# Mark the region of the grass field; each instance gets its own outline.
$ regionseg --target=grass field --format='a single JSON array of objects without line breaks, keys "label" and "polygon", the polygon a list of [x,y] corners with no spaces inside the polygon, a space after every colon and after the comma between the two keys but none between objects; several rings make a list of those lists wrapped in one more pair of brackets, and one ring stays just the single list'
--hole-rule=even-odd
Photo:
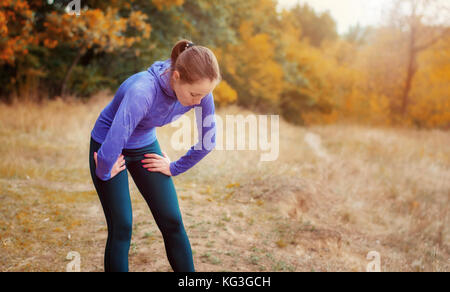
[{"label": "grass field", "polygon": [[[197,271],[365,271],[371,260],[366,257],[370,251],[379,252],[382,271],[450,271],[449,220],[450,174],[450,134],[444,131],[384,128],[352,125],[297,127],[280,120],[280,156],[275,162],[259,162],[261,151],[213,151],[189,171],[174,178],[185,226],[191,242]],[[56,100],[41,104],[25,103],[0,106],[0,271],[65,271],[68,263],[67,254],[72,250],[81,254],[81,271],[103,271],[103,254],[107,233],[105,219],[89,173],[88,156],[90,132],[99,113],[111,98],[111,94],[101,93],[87,103]],[[144,200],[129,175],[133,209],[133,235],[130,253],[130,271],[171,271],[165,252],[162,237]],[[170,135],[175,129],[168,125],[157,130],[161,147],[173,161],[185,153],[170,149]],[[232,106],[217,110],[218,115],[251,113]],[[193,118],[193,110],[187,114]]]}]

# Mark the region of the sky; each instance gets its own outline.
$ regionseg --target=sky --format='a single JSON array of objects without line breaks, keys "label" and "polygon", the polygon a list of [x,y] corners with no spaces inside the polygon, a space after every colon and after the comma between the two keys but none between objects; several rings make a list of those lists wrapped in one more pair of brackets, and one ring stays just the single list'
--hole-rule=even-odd
[{"label": "sky", "polygon": [[384,7],[388,6],[390,0],[278,0],[278,9],[294,7],[298,2],[301,4],[307,3],[311,7],[317,12],[323,12],[328,10],[337,24],[337,29],[339,34],[343,34],[347,32],[350,26],[360,23],[362,25],[372,25],[376,26],[382,19]]},{"label": "sky", "polygon": [[[386,22],[386,17],[393,2],[392,0],[277,0],[278,4],[277,8],[279,12],[283,8],[287,9],[294,6],[298,3],[303,4],[307,3],[311,7],[317,12],[324,12],[328,10],[337,24],[338,33],[342,35],[347,32],[350,27],[357,24],[364,26],[370,25],[377,26],[381,23]],[[443,24],[450,25],[450,0],[433,0],[432,4],[428,4],[420,9],[425,17],[422,19],[424,22],[432,25],[437,24]],[[410,10],[404,6],[404,13],[408,15]]]}]

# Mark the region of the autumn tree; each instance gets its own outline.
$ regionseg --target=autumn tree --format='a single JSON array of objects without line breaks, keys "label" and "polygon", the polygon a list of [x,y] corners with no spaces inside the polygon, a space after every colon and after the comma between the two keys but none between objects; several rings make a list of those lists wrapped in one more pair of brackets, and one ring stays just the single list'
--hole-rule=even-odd
[{"label": "autumn tree", "polygon": [[406,115],[410,101],[410,93],[414,77],[418,70],[418,66],[417,59],[419,54],[432,46],[441,39],[450,37],[450,5],[448,1],[444,2],[435,0],[395,0],[390,17],[390,26],[404,32],[404,37],[398,40],[407,44],[405,55],[407,64],[405,69],[406,73],[404,84],[400,97],[400,105],[398,110],[402,115]]},{"label": "autumn tree", "polygon": [[298,4],[290,9],[293,16],[294,25],[301,27],[302,33],[301,37],[308,40],[310,44],[316,47],[320,46],[324,40],[336,40],[338,36],[336,28],[336,23],[328,12],[318,13],[312,9],[309,5],[305,3],[304,5]]},{"label": "autumn tree", "polygon": [[[52,12],[48,17],[44,25],[47,29],[45,33],[44,45],[50,48],[52,48],[61,43],[67,44],[78,51],[75,57],[69,64],[61,84],[61,96],[66,95],[66,90],[68,81],[74,68],[82,56],[86,53],[88,49],[93,48],[95,52],[103,51],[108,52],[125,48],[129,48],[135,43],[141,41],[142,38],[149,38],[151,30],[150,24],[146,23],[147,16],[138,11],[132,11],[128,18],[117,16],[118,8],[107,8],[106,12],[99,9],[91,9],[84,11],[81,16],[71,15],[66,13],[62,15],[56,12]],[[137,32],[135,36],[126,36],[125,34],[129,28]]]},{"label": "autumn tree", "polygon": [[408,117],[413,125],[428,128],[437,128],[450,129],[450,38],[446,38],[438,41],[432,46],[424,51],[418,56],[417,63],[419,69],[415,75],[410,94],[410,105],[408,111]]},{"label": "autumn tree", "polygon": [[281,92],[283,87],[283,72],[281,66],[274,60],[275,48],[273,43],[268,35],[263,33],[255,34],[253,21],[242,21],[239,31],[239,34],[241,39],[240,43],[236,45],[231,44],[217,49],[217,55],[220,63],[225,65],[222,68],[225,78],[229,80],[232,87],[238,91],[238,103],[246,107],[254,109],[258,108],[268,110],[276,110]]},{"label": "autumn tree", "polygon": [[34,27],[35,16],[33,14],[33,10],[37,9],[42,4],[39,2],[29,4],[28,1],[22,0],[13,1],[7,0],[2,0],[0,3],[0,66],[2,70],[1,78],[3,83],[0,93],[11,95],[11,92],[20,95],[23,91],[25,80],[41,75],[42,71],[33,67],[28,65],[30,49],[34,46],[38,45],[40,36],[36,34]]},{"label": "autumn tree", "polygon": [[280,31],[279,46],[279,53],[282,57],[279,63],[283,65],[284,79],[283,91],[281,95],[280,106],[283,116],[289,121],[298,124],[309,124],[319,122],[324,122],[328,123],[333,121],[337,118],[335,108],[339,100],[338,97],[345,94],[343,82],[345,75],[343,71],[338,71],[337,59],[331,54],[326,54],[322,51],[328,51],[335,45],[331,42],[318,47],[312,46],[307,38],[303,37],[304,29],[296,19],[297,13],[291,10],[283,10],[281,13],[281,20],[278,29]]},{"label": "autumn tree", "polygon": [[253,0],[245,1],[229,0],[223,6],[227,14],[226,21],[235,34],[235,38],[231,37],[229,42],[221,42],[214,51],[218,58],[224,80],[237,92],[237,103],[242,106],[256,110],[268,112],[278,112],[280,95],[283,88],[283,70],[278,61],[278,44],[277,39],[280,33],[275,28],[277,24],[276,0]]},{"label": "autumn tree", "polygon": [[209,0],[185,0],[183,5],[174,8],[175,15],[182,20],[183,32],[188,35],[189,38],[207,46],[227,42],[233,34],[233,31],[229,29],[227,18],[230,14],[225,8],[229,3],[231,1]]},{"label": "autumn tree", "polygon": [[37,39],[33,34],[33,14],[26,0],[13,1],[1,0],[0,5],[0,64],[8,63],[12,65],[16,59],[28,53],[27,44],[36,43]]}]

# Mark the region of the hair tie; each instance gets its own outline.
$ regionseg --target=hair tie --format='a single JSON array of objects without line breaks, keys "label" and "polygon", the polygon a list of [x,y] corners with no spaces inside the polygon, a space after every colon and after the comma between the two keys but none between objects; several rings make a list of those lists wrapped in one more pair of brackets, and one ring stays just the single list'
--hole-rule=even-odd
[{"label": "hair tie", "polygon": [[196,45],[192,42],[190,42],[186,44],[186,48],[184,49],[187,49]]}]

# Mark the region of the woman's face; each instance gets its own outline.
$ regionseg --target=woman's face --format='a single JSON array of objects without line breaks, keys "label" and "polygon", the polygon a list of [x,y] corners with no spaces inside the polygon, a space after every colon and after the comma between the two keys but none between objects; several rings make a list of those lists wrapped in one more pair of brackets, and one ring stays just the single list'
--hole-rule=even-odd
[{"label": "woman's face", "polygon": [[180,77],[178,71],[174,71],[171,84],[179,102],[184,106],[188,106],[197,105],[201,103],[202,98],[209,94],[209,93],[213,91],[218,82],[214,81],[212,82],[208,79],[203,79],[193,84],[183,83],[181,82]]}]

